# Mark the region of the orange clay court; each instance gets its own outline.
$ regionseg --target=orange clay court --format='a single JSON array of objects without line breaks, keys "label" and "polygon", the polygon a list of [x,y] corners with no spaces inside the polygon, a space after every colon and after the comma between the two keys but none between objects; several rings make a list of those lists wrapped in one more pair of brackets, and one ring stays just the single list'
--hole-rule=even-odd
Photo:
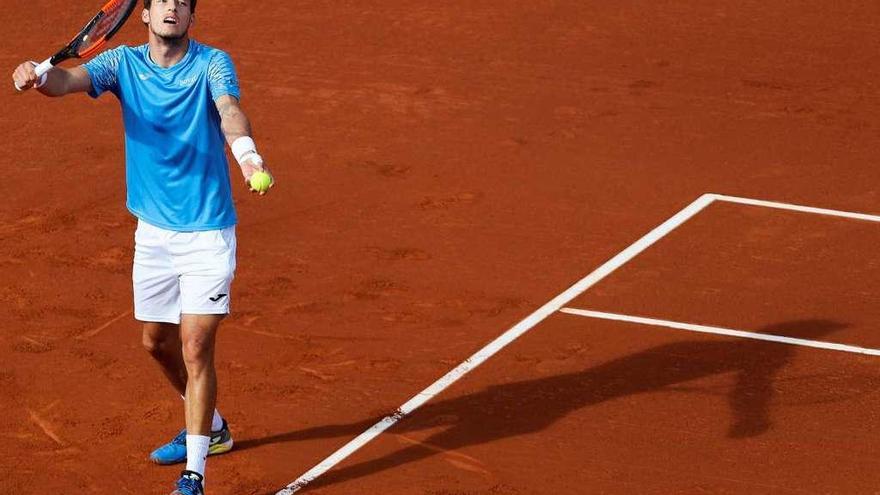
[{"label": "orange clay court", "polygon": [[[880,262],[879,97],[880,8],[870,2],[697,1],[271,2],[215,0],[201,2],[193,38],[228,50],[238,66],[246,112],[279,184],[265,199],[251,195],[235,181],[240,252],[232,313],[218,340],[219,405],[237,440],[233,452],[209,459],[208,491],[213,495],[274,495],[502,335],[525,333],[302,489],[300,493],[405,495],[640,494],[873,494],[880,491]],[[139,327],[131,315],[131,261],[135,221],[125,209],[121,118],[114,98],[16,96],[11,85],[3,98],[0,231],[0,494],[162,494],[176,469],[151,465],[146,456],[183,424],[182,405],[142,347]],[[50,55],[94,12],[94,3],[38,0],[7,9],[3,67]],[[113,43],[141,44],[145,29],[134,16]]]}]

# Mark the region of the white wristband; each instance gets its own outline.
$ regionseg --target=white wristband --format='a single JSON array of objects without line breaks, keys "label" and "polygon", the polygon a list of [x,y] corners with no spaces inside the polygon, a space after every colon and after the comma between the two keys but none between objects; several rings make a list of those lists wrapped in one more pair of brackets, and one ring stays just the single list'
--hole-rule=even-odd
[{"label": "white wristband", "polygon": [[[39,88],[46,84],[46,80],[47,82],[48,73],[44,73],[34,85],[33,87],[35,88]],[[29,64],[30,63],[35,67],[39,66],[38,62],[33,61],[29,61]]]},{"label": "white wristband", "polygon": [[238,163],[241,165],[245,159],[252,160],[260,164],[262,163],[262,159],[256,150],[255,144],[252,138],[248,136],[243,136],[236,139],[231,145],[232,152]]}]

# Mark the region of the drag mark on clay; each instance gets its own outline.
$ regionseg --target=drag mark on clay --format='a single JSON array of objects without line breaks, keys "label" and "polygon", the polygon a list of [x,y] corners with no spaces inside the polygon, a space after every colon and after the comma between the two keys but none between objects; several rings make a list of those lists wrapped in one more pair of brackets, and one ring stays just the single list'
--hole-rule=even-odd
[{"label": "drag mark on clay", "polygon": [[392,435],[402,444],[409,445],[415,445],[440,454],[443,456],[445,461],[457,468],[468,471],[480,474],[487,478],[493,478],[492,474],[481,461],[470,456],[423,442],[417,440],[402,434],[396,434]]},{"label": "drag mark on clay", "polygon": [[349,366],[355,364],[359,363],[358,362],[357,360],[347,360],[345,361],[339,362],[337,363],[329,364],[328,367],[340,367]]},{"label": "drag mark on clay", "polygon": [[323,381],[332,381],[335,377],[331,375],[325,374],[311,368],[308,368],[301,366],[297,368],[304,373],[308,375],[319,379]]},{"label": "drag mark on clay", "polygon": [[0,235],[5,234],[10,234],[27,227],[46,220],[47,215],[43,214],[28,214],[20,217],[17,221],[0,224]]},{"label": "drag mark on clay", "polygon": [[242,325],[229,324],[226,326],[237,328],[238,330],[253,334],[270,337],[282,339],[293,340],[298,340],[298,337],[291,335],[287,335],[271,332],[253,329],[242,326]]},{"label": "drag mark on clay", "polygon": [[32,409],[28,409],[29,416],[32,421],[51,439],[57,444],[62,447],[65,447],[66,445],[60,437],[55,433],[51,427],[51,424],[42,418]]},{"label": "drag mark on clay", "polygon": [[41,353],[53,350],[53,346],[49,344],[39,341],[26,335],[22,335],[18,337],[25,342],[21,345],[16,347],[16,350],[31,353]]},{"label": "drag mark on clay", "polygon": [[129,310],[125,312],[114,318],[102,325],[94,329],[85,332],[81,334],[76,337],[77,340],[84,340],[92,337],[96,335],[102,331],[123,318],[131,315],[133,311]]},{"label": "drag mark on clay", "polygon": [[20,337],[22,338],[20,339],[26,340],[25,341],[40,347],[47,347],[47,344],[37,341],[37,340],[24,335]]}]

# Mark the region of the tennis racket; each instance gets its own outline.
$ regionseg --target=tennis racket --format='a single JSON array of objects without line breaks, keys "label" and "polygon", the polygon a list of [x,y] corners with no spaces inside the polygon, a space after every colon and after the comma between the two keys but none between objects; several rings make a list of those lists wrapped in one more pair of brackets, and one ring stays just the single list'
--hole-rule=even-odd
[{"label": "tennis racket", "polygon": [[[138,0],[109,0],[101,9],[64,48],[35,67],[36,76],[39,79],[53,67],[68,59],[77,58],[86,58],[100,50],[103,46],[124,24],[135,8]],[[22,91],[17,84],[15,89]]]}]

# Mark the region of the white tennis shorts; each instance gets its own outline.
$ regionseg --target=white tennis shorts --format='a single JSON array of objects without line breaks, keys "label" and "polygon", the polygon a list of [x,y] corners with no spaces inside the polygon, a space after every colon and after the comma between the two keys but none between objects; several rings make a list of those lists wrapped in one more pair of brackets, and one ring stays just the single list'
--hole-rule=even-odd
[{"label": "white tennis shorts", "polygon": [[134,313],[137,321],[179,323],[181,314],[228,314],[230,309],[230,290],[236,265],[236,239],[234,226],[219,230],[180,232],[162,229],[139,219],[135,235],[135,251],[133,269]]}]

